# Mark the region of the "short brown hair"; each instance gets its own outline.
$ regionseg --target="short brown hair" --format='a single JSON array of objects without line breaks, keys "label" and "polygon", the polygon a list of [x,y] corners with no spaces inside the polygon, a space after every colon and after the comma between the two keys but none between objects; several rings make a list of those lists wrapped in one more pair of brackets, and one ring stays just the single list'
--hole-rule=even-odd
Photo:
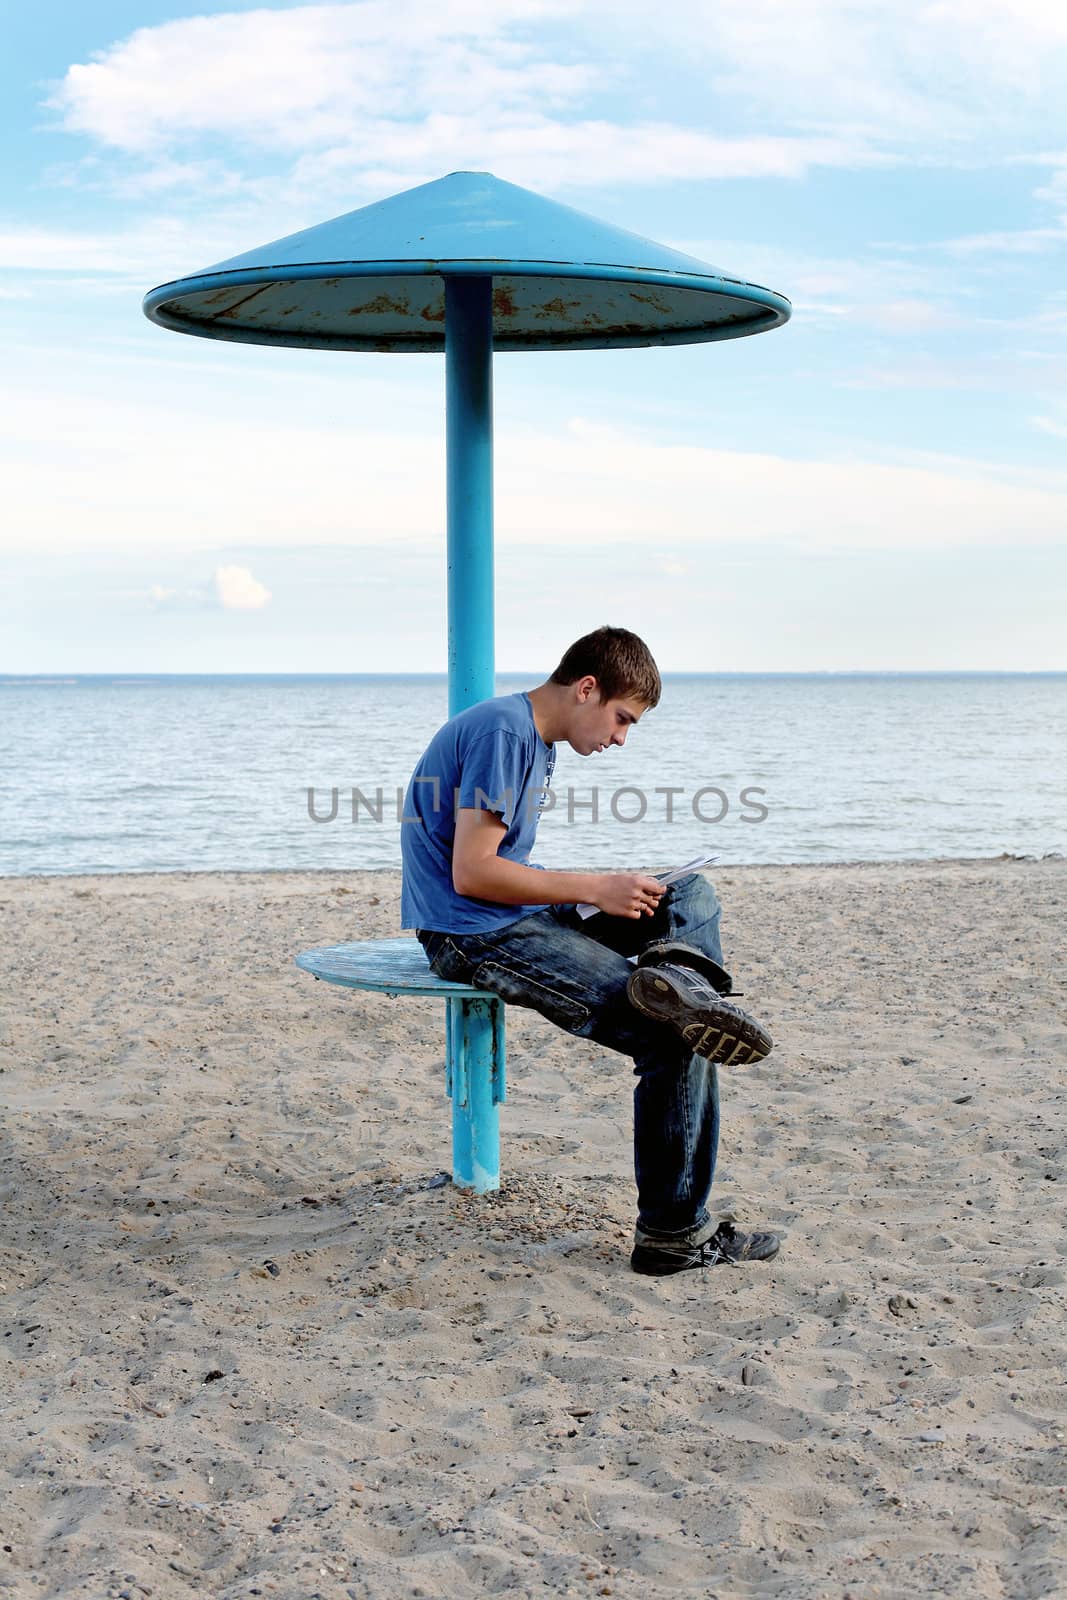
[{"label": "short brown hair", "polygon": [[647,645],[635,634],[625,629],[605,625],[582,637],[569,647],[549,681],[566,686],[586,676],[595,676],[603,701],[629,697],[640,701],[650,708],[657,706],[662,690],[660,674]]}]

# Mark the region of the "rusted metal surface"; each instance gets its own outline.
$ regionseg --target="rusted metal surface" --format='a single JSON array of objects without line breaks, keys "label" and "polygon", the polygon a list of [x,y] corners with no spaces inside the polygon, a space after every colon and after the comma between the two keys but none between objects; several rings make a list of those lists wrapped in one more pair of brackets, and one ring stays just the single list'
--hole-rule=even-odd
[{"label": "rusted metal surface", "polygon": [[740,337],[779,325],[789,317],[789,302],[768,289],[484,174],[458,173],[288,237],[155,290],[145,299],[146,314],[167,327],[209,338],[314,348],[385,351],[438,351],[444,348],[444,279],[473,276],[492,277],[494,350],[586,349],[712,341]]},{"label": "rusted metal surface", "polygon": [[[186,290],[163,307],[161,321],[208,337],[309,347],[396,351],[438,351],[444,348],[444,276],[428,275],[408,279],[356,276],[314,280],[276,280],[264,285]],[[496,351],[611,347],[709,341],[754,332],[776,320],[774,312],[761,303],[712,289],[675,285],[655,289],[617,281],[599,282],[596,297],[575,293],[575,280],[536,277],[532,272],[524,277],[495,277],[493,291],[493,346]]]}]

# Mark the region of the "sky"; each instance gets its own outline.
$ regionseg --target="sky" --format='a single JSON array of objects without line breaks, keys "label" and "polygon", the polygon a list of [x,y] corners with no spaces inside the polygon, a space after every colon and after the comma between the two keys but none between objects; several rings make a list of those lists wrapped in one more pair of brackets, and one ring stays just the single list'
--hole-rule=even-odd
[{"label": "sky", "polygon": [[795,311],[785,328],[749,339],[665,349],[502,354],[495,359],[497,666],[548,673],[572,638],[606,621],[638,630],[666,671],[1065,670],[1067,659],[1067,10],[1042,0],[697,0],[667,9],[618,0],[394,0],[201,8],[156,0],[45,1],[9,9],[0,68],[0,312],[7,378],[1,400],[0,673],[443,671],[445,666],[444,357],[276,350],[188,338],[148,323],[140,300],[154,285],[458,169],[488,171],[787,295]]}]

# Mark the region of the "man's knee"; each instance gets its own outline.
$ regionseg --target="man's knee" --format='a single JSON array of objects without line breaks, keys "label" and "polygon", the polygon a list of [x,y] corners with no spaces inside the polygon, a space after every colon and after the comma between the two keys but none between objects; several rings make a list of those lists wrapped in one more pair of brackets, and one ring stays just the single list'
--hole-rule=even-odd
[{"label": "man's knee", "polygon": [[647,1017],[632,1004],[624,986],[607,1000],[592,1019],[586,1034],[592,1041],[631,1058],[638,1074],[661,1068],[678,1071],[687,1064],[691,1051],[669,1024]]},{"label": "man's knee", "polygon": [[668,887],[668,906],[683,908],[689,913],[706,921],[721,913],[721,905],[713,885],[699,873],[692,873]]}]

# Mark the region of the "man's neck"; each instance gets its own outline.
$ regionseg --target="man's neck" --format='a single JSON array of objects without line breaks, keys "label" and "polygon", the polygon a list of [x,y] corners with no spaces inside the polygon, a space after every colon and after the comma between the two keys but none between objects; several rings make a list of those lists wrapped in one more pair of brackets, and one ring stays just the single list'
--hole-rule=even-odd
[{"label": "man's neck", "polygon": [[561,687],[547,682],[528,692],[532,707],[534,723],[538,733],[546,745],[552,745],[564,736],[566,703],[565,694],[560,693]]}]

